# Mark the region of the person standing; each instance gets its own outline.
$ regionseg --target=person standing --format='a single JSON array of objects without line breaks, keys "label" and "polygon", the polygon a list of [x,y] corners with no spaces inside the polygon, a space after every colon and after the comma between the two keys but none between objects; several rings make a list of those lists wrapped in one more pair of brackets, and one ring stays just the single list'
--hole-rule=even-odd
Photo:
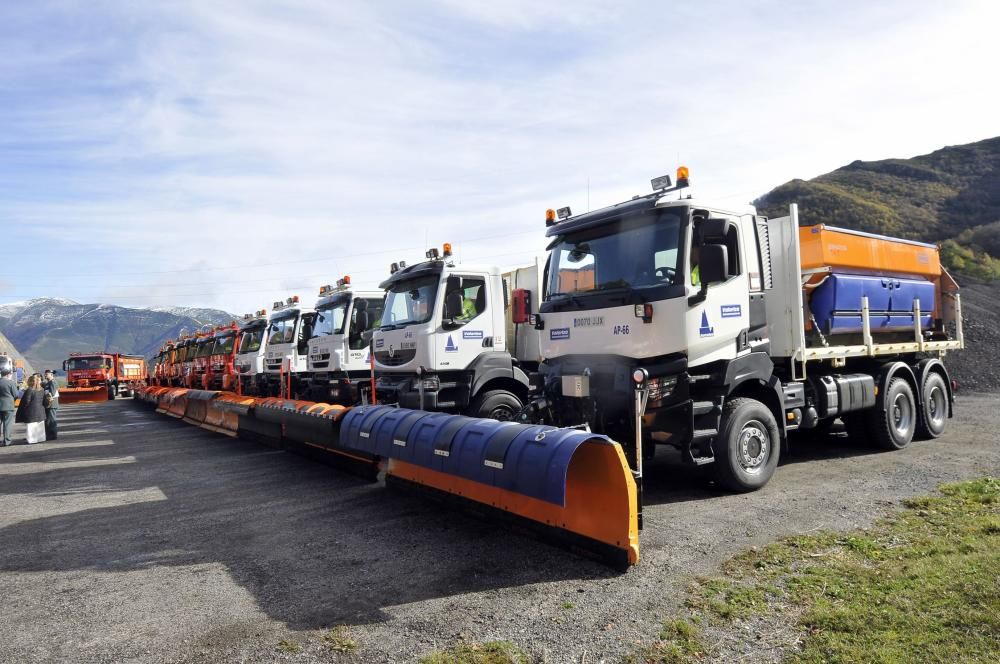
[{"label": "person standing", "polygon": [[59,394],[58,385],[55,379],[53,370],[49,369],[44,371],[44,379],[42,385],[46,395],[44,399],[45,409],[45,428],[46,440],[51,441],[57,439],[58,428],[57,417],[59,405]]},{"label": "person standing", "polygon": [[6,366],[0,371],[0,429],[2,429],[2,441],[0,445],[9,447],[12,443],[12,436],[15,417],[15,404],[17,397],[17,387],[15,383],[11,378],[11,369]]},{"label": "person standing", "polygon": [[22,396],[16,412],[15,421],[26,425],[26,436],[28,445],[45,441],[45,413],[44,398],[45,392],[42,388],[41,376],[36,373],[29,377],[26,388]]}]

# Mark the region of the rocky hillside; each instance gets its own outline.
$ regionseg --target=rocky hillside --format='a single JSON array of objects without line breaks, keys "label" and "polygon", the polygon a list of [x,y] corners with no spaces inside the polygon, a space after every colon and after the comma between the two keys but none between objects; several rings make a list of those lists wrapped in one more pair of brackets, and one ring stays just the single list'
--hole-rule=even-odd
[{"label": "rocky hillside", "polygon": [[181,330],[191,331],[204,325],[232,320],[234,316],[223,311],[207,309],[142,309],[103,304],[81,304],[69,300],[53,298],[39,298],[20,303],[0,305],[0,330],[34,367],[49,368],[59,367],[69,353],[105,350],[152,355],[165,340],[177,336]]},{"label": "rocky hillside", "polygon": [[889,159],[869,162],[857,161],[811,180],[794,180],[781,185],[754,202],[768,216],[783,216],[790,202],[799,203],[801,224],[810,225],[821,223],[941,244],[943,261],[961,284],[967,350],[949,355],[947,362],[960,386],[967,390],[1000,390],[1000,369],[994,361],[1000,351],[1000,301],[996,295],[1000,269],[1000,137],[965,145],[948,147],[910,159]]},{"label": "rocky hillside", "polygon": [[889,159],[869,162],[857,161],[811,180],[794,180],[781,185],[756,201],[757,208],[770,216],[782,216],[790,202],[799,203],[801,222],[806,225],[821,223],[942,244],[943,261],[955,273],[985,280],[1000,280],[1000,137],[969,144],[946,147],[929,154],[907,159]]}]

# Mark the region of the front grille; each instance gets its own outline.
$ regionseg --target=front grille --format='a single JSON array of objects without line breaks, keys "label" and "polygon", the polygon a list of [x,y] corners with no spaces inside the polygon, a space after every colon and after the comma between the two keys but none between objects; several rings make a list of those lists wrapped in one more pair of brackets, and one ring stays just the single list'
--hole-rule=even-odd
[{"label": "front grille", "polygon": [[375,354],[375,361],[384,366],[400,366],[413,360],[416,354],[416,349],[396,350],[391,358],[388,351],[377,351]]},{"label": "front grille", "polygon": [[280,371],[282,363],[279,359],[278,361],[266,361],[266,369],[273,371]]}]

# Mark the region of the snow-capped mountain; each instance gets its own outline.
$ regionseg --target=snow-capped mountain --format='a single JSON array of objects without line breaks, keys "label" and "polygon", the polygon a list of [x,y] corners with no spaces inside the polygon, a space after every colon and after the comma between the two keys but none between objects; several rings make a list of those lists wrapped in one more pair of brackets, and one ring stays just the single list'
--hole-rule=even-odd
[{"label": "snow-capped mountain", "polygon": [[37,368],[58,368],[70,352],[115,351],[151,356],[165,340],[176,337],[182,330],[192,331],[208,324],[228,322],[236,317],[221,310],[179,307],[132,308],[106,304],[83,304],[60,298],[37,298],[27,301],[0,305],[0,332]]}]

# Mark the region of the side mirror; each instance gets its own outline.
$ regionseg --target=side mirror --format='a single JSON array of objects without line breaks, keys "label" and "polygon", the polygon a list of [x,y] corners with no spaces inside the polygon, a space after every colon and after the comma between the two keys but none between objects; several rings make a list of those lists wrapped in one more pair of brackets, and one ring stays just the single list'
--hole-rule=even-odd
[{"label": "side mirror", "polygon": [[514,289],[512,292],[512,322],[516,324],[523,324],[529,322],[531,311],[531,292],[525,289]]},{"label": "side mirror", "polygon": [[701,247],[699,264],[700,278],[703,285],[725,282],[728,278],[728,256],[726,247],[716,244],[707,244]]},{"label": "side mirror", "polygon": [[446,319],[454,319],[460,317],[462,313],[463,298],[462,293],[458,290],[453,290],[446,295],[444,317]]}]

